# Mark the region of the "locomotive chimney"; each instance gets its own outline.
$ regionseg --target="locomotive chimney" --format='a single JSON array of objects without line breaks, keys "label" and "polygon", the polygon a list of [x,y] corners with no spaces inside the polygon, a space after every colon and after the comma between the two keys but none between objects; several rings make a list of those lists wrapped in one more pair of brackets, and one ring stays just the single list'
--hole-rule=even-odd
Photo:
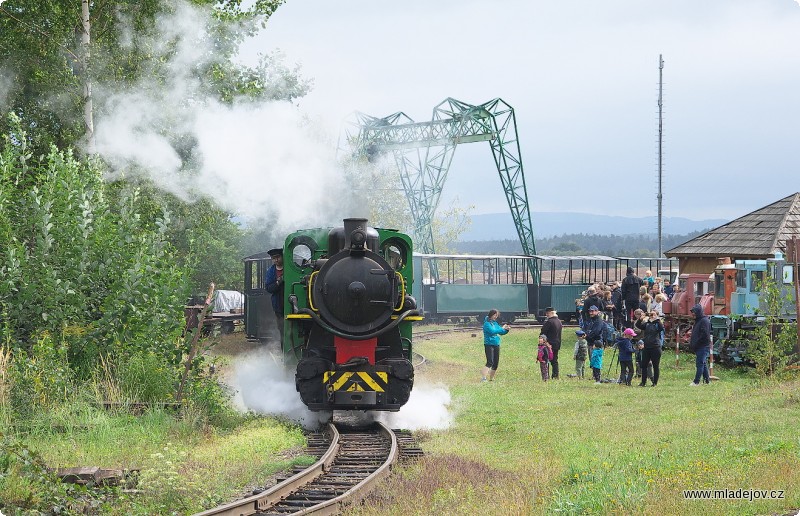
[{"label": "locomotive chimney", "polygon": [[351,248],[353,243],[352,237],[354,232],[360,231],[361,235],[356,234],[356,244],[362,246],[365,244],[367,233],[367,225],[368,219],[364,218],[347,218],[343,220],[344,226],[344,233],[345,241],[344,248],[347,249]]}]

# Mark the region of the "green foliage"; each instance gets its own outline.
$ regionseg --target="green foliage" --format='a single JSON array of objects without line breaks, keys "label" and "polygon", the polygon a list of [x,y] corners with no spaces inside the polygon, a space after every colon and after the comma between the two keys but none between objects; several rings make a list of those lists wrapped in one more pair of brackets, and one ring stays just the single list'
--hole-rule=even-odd
[{"label": "green foliage", "polygon": [[192,506],[192,501],[199,497],[197,478],[187,478],[181,475],[179,470],[181,466],[187,459],[188,453],[169,441],[161,450],[150,455],[147,466],[141,474],[138,487],[151,498],[158,500],[158,506],[154,508],[161,512],[166,512],[177,508],[184,512]]},{"label": "green foliage", "polygon": [[128,355],[122,357],[115,376],[119,382],[119,386],[123,399],[134,400],[142,402],[157,402],[170,400],[174,392],[174,378],[178,375],[172,366],[161,357],[152,351],[134,351]]},{"label": "green foliage", "polygon": [[[83,135],[83,83],[88,77],[98,86],[94,91],[95,110],[102,112],[109,97],[102,92],[116,91],[122,86],[135,84],[142,76],[154,79],[157,83],[167,76],[178,46],[176,41],[164,40],[158,21],[164,15],[174,14],[180,4],[167,0],[144,0],[136,2],[93,2],[90,6],[91,43],[89,68],[84,69],[79,48],[81,25],[81,1],[63,2],[52,0],[10,0],[0,5],[0,63],[13,79],[6,106],[0,105],[0,110],[10,109],[23,118],[24,126],[37,128],[30,141],[36,155],[45,154],[53,143],[60,148],[76,146]],[[280,94],[283,99],[305,94],[309,86],[290,70],[274,66],[276,56],[265,56],[260,64],[251,68],[236,64],[234,58],[244,37],[256,34],[283,0],[259,0],[244,7],[240,0],[192,0],[191,4],[202,9],[207,15],[195,46],[207,45],[215,50],[205,55],[205,61],[193,67],[192,74],[207,89],[204,93],[226,101],[241,97],[256,98],[273,98],[277,81],[271,78],[288,72]],[[10,126],[0,119],[0,133],[8,132]]]},{"label": "green foliage", "polygon": [[64,401],[74,375],[80,380],[90,379],[102,357],[110,357],[128,398],[145,397],[144,401],[170,400],[184,351],[181,334],[184,324],[183,305],[188,292],[185,272],[178,262],[172,245],[169,212],[154,210],[143,218],[137,189],[133,188],[109,196],[97,164],[77,161],[71,154],[52,149],[45,159],[31,161],[25,133],[19,128],[19,119],[10,117],[17,129],[6,137],[0,155],[0,308],[3,318],[0,339],[13,354],[10,369],[10,404],[15,414],[28,414]]},{"label": "green foliage", "polygon": [[797,324],[786,322],[787,307],[793,310],[793,301],[789,291],[781,287],[780,278],[773,278],[767,275],[763,281],[757,282],[756,288],[761,292],[761,307],[755,311],[763,318],[750,333],[746,354],[747,358],[755,363],[757,372],[762,378],[782,376],[789,361],[793,358],[797,340]]},{"label": "green foliage", "polygon": [[55,344],[49,335],[45,335],[36,339],[29,353],[22,349],[17,349],[17,355],[10,361],[9,378],[12,387],[9,398],[11,412],[19,419],[26,419],[38,411],[49,409],[67,400],[72,389],[72,372],[67,361],[66,346]]},{"label": "green foliage", "polygon": [[[21,511],[25,514],[84,514],[105,512],[111,508],[110,501],[115,496],[116,490],[112,488],[98,488],[60,482],[53,471],[49,470],[40,455],[19,441],[0,434],[0,509]],[[15,514],[18,512],[9,512],[6,514]]]}]

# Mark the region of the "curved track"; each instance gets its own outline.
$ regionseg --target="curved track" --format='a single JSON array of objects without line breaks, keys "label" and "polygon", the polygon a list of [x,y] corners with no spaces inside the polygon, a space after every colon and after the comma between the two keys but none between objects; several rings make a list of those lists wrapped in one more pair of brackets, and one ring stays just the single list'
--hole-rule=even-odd
[{"label": "curved track", "polygon": [[[244,499],[200,513],[196,516],[222,515],[233,516],[256,514],[274,515],[297,514],[337,514],[345,506],[358,500],[372,488],[377,481],[388,474],[392,465],[401,458],[414,458],[422,453],[407,433],[399,432],[395,433],[383,424],[375,423],[368,427],[353,428],[329,423],[324,436],[312,436],[309,440],[309,454],[319,454],[319,460],[314,464],[277,484],[272,488]],[[327,443],[327,450],[322,450]]]}]

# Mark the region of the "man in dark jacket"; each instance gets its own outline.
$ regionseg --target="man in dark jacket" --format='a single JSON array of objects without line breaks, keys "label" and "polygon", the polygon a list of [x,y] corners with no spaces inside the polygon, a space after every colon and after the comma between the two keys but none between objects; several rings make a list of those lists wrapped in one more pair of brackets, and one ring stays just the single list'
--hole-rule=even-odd
[{"label": "man in dark jacket", "polygon": [[613,313],[613,325],[617,330],[621,330],[623,326],[623,319],[622,315],[623,307],[623,303],[622,294],[619,282],[615,282],[612,287],[611,294],[611,302],[613,306],[612,315]]},{"label": "man in dark jacket", "polygon": [[562,322],[558,317],[555,309],[549,306],[545,311],[546,319],[541,329],[541,334],[546,336],[552,348],[552,353],[553,357],[550,361],[552,368],[552,372],[549,377],[556,380],[559,376],[558,354],[561,346],[562,328]]},{"label": "man in dark jacket", "polygon": [[635,320],[633,313],[639,306],[640,299],[639,294],[640,287],[643,285],[643,281],[635,275],[633,267],[627,267],[626,276],[622,281],[621,292],[622,298],[625,308],[625,327],[632,327]]},{"label": "man in dark jacket", "polygon": [[652,364],[653,371],[651,380],[652,386],[656,386],[658,382],[660,374],[660,361],[662,354],[662,345],[661,336],[664,331],[664,327],[657,312],[651,311],[647,316],[636,321],[636,328],[643,332],[643,342],[641,346],[637,346],[642,350],[642,362],[641,366],[643,375],[640,383],[640,387],[646,386],[647,376],[645,370],[648,366],[648,364]]},{"label": "man in dark jacket", "polygon": [[707,365],[707,361],[711,350],[711,324],[709,319],[703,312],[701,305],[696,304],[691,310],[695,318],[695,322],[692,331],[690,343],[690,349],[696,353],[696,374],[694,379],[690,386],[698,386],[702,375],[704,384],[710,384],[709,370]]},{"label": "man in dark jacket", "polygon": [[596,342],[600,342],[602,348],[603,338],[603,334],[605,327],[605,322],[599,317],[599,307],[593,305],[588,308],[589,318],[586,327],[587,341],[590,347],[594,345]]},{"label": "man in dark jacket", "polygon": [[283,343],[284,309],[284,294],[283,263],[283,249],[278,248],[267,251],[272,259],[273,264],[267,271],[265,277],[265,288],[271,295],[272,306],[274,311],[281,340]]}]

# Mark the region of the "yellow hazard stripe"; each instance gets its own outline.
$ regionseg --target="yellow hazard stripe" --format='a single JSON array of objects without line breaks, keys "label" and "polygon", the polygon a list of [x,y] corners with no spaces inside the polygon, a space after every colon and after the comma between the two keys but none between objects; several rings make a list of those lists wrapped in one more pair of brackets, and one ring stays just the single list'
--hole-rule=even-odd
[{"label": "yellow hazard stripe", "polygon": [[340,390],[345,383],[350,379],[353,374],[352,372],[345,372],[337,379],[333,382],[333,390]]},{"label": "yellow hazard stripe", "polygon": [[388,385],[388,372],[374,372],[372,373],[363,371],[357,372],[327,371],[323,375],[323,383],[328,384],[332,390],[336,391],[340,390],[351,391],[364,391],[366,387],[376,392],[385,392],[385,386]]},{"label": "yellow hazard stripe", "polygon": [[[424,320],[424,316],[409,316],[405,318],[404,317],[403,321],[420,321]],[[399,316],[394,315],[390,317],[392,320],[396,320]]]},{"label": "yellow hazard stripe", "polygon": [[358,376],[374,391],[379,392],[384,392],[384,389],[379,385],[378,385],[368,372],[357,372]]}]

